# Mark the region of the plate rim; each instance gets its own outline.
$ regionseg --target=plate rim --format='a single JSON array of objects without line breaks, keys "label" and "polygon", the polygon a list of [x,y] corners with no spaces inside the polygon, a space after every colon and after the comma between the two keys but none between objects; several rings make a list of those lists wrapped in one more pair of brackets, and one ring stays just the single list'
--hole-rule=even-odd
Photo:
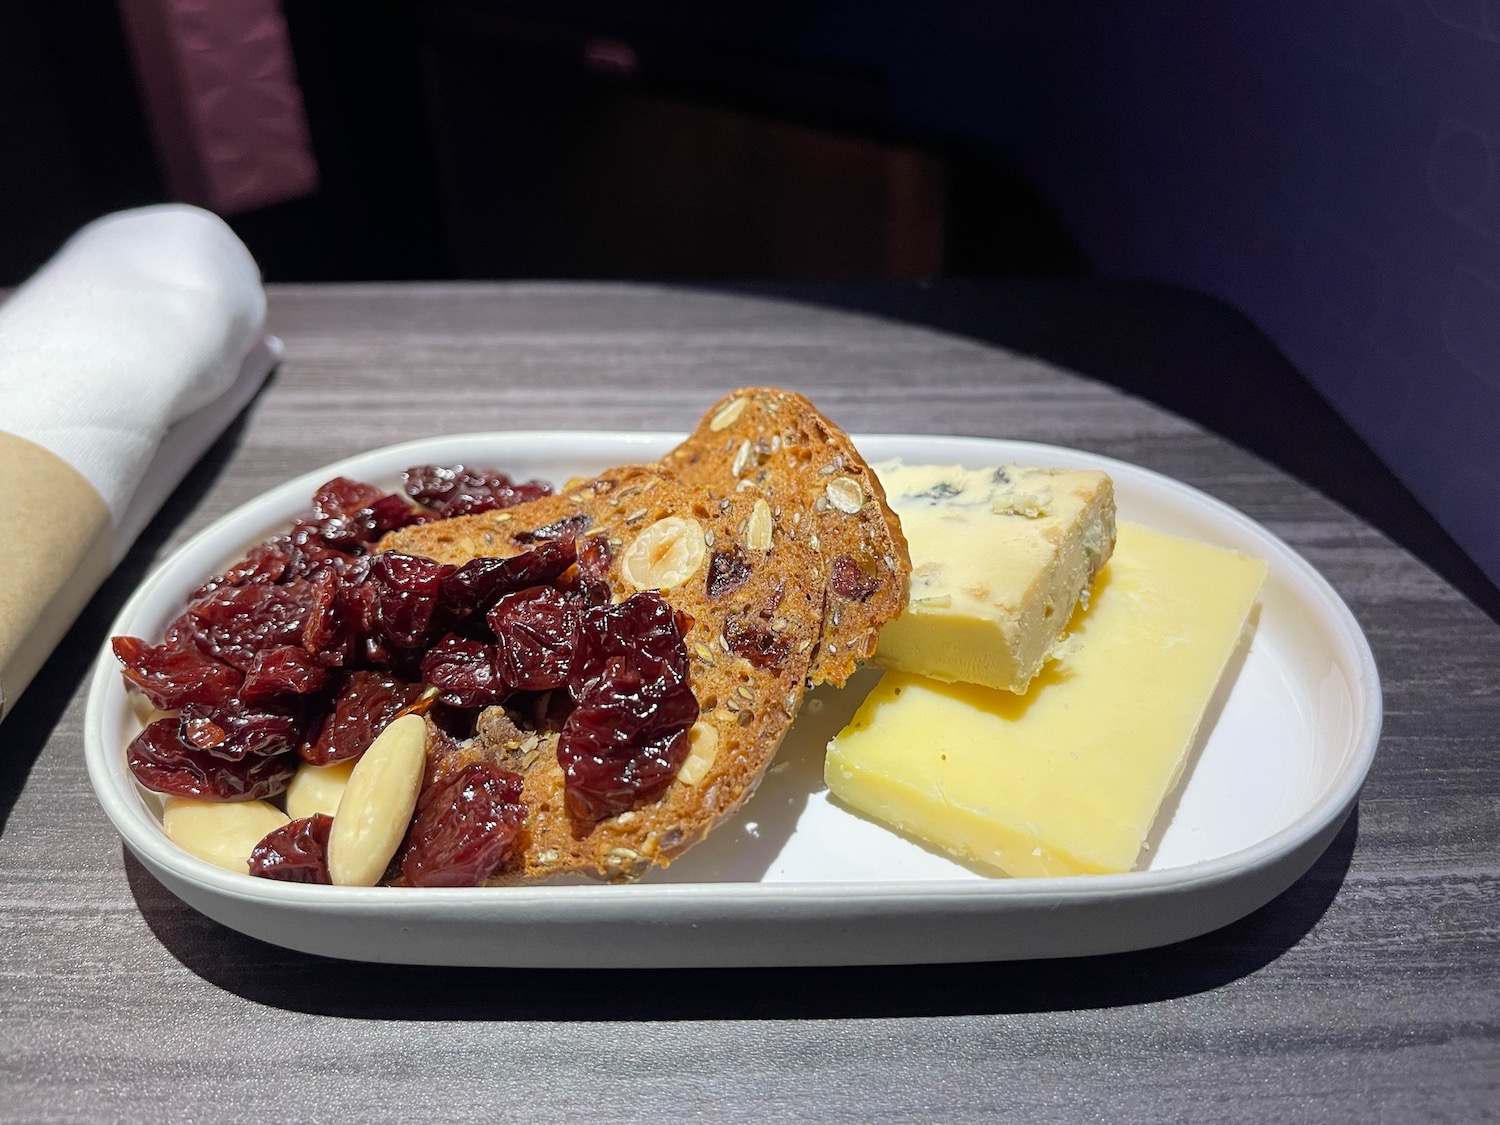
[{"label": "plate rim", "polygon": [[1086,459],[1103,471],[1142,477],[1190,504],[1204,506],[1270,546],[1301,595],[1311,594],[1328,608],[1358,673],[1350,687],[1355,702],[1350,751],[1320,797],[1289,824],[1247,846],[1214,858],[1157,870],[1023,878],[792,882],[739,881],[456,888],[331,887],[265,880],[224,870],[175,847],[145,810],[128,772],[111,770],[103,727],[109,689],[117,673],[110,642],[172,571],[176,561],[220,536],[226,526],[275,510],[332,477],[374,461],[448,446],[509,441],[548,447],[588,446],[663,451],[686,436],[679,431],[546,430],[484,430],[419,438],[356,453],[284,481],[214,519],[153,566],[113,619],[92,672],[84,719],[85,759],[92,788],[113,829],[140,859],[215,894],[244,902],[361,912],[377,905],[382,913],[427,913],[434,908],[496,904],[508,915],[525,906],[597,907],[630,912],[655,903],[691,903],[715,909],[760,905],[770,909],[820,901],[827,905],[875,902],[897,908],[910,900],[929,906],[992,899],[1017,907],[1033,900],[1065,902],[1188,891],[1223,883],[1275,864],[1307,844],[1353,807],[1378,751],[1383,715],[1383,696],[1373,652],[1351,609],[1323,575],[1277,534],[1223,500],[1161,472],[1087,449],[1007,438],[909,433],[859,433],[851,436],[860,448],[916,442],[956,452],[963,446],[1000,446],[1038,458]]}]

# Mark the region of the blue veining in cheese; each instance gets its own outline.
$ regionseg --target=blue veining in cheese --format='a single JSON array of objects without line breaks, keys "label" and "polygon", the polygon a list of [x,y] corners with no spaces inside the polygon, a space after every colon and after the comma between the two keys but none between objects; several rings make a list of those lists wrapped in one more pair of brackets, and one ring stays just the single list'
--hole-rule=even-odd
[{"label": "blue veining in cheese", "polygon": [[1103,472],[1055,470],[1013,466],[976,470],[953,466],[907,465],[894,461],[874,466],[908,541],[913,563],[908,611],[883,628],[875,657],[881,664],[937,679],[1023,692],[1060,640],[1076,605],[1086,603],[1089,586],[1114,549],[1115,517],[1112,481]]}]

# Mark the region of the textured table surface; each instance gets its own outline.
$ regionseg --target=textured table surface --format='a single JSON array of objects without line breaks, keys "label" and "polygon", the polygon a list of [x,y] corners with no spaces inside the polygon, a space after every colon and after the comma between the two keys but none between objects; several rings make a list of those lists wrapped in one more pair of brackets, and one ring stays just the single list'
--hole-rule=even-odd
[{"label": "textured table surface", "polygon": [[[1404,549],[1284,472],[1156,407],[1078,375],[960,337],[805,305],[651,286],[564,285],[285,287],[273,291],[271,327],[287,341],[287,360],[271,385],[204,461],[79,622],[0,733],[0,1118],[7,1121],[448,1120],[972,1121],[1479,1121],[1500,1118],[1500,627]],[[114,613],[151,564],[204,524],[286,478],[367,448],[424,436],[486,428],[684,429],[726,387],[770,382],[805,391],[847,429],[1024,438],[1093,450],[1173,475],[1246,511],[1303,552],[1343,594],[1369,636],[1384,680],[1386,729],[1357,814],[1310,873],[1269,905],[1223,930],[1165,949],[1072,961],[855,969],[613,972],[444,969],[357,965],[299,955],[234,934],[183,906],[124,852],[90,793],[81,747],[83,677]]]}]

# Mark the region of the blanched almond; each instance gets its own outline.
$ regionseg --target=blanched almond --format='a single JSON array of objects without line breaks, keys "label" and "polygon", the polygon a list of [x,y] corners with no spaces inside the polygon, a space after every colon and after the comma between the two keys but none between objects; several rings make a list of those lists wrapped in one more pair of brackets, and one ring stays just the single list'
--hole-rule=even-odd
[{"label": "blanched almond", "polygon": [[419,715],[405,715],[389,723],[354,766],[334,817],[327,848],[329,876],[334,885],[373,886],[380,880],[410,824],[423,777],[426,760],[426,722]]},{"label": "blanched almond", "polygon": [[299,819],[322,813],[331,816],[335,814],[356,762],[351,759],[319,766],[303,762],[288,787],[285,802],[288,815],[293,819]]},{"label": "blanched almond", "polygon": [[168,797],[164,804],[162,824],[167,837],[190,854],[229,871],[248,875],[248,860],[253,849],[267,834],[289,822],[286,815],[265,801],[214,802],[178,797]]}]

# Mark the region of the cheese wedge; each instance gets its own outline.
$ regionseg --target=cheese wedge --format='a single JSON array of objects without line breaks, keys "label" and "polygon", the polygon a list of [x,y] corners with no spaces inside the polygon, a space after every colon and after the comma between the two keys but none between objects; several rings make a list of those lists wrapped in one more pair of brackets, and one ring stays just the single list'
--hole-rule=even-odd
[{"label": "cheese wedge", "polygon": [[1116,530],[1112,480],[1103,472],[1050,470],[1012,466],[981,470],[888,462],[874,466],[908,540],[912,561],[910,601],[904,615],[882,628],[876,653],[876,663],[946,681],[960,681],[1023,693],[1054,650],[1074,610],[1111,553]]},{"label": "cheese wedge", "polygon": [[1120,872],[1133,868],[1162,802],[1175,785],[1218,681],[1237,647],[1267,570],[1263,561],[1122,522],[1113,558],[1098,577],[1090,606],[1077,612],[1070,626],[1077,643],[1044,670],[1026,696],[897,672],[887,672],[846,728],[829,744],[824,777],[833,794],[851,807],[966,859],[1019,876]]}]

